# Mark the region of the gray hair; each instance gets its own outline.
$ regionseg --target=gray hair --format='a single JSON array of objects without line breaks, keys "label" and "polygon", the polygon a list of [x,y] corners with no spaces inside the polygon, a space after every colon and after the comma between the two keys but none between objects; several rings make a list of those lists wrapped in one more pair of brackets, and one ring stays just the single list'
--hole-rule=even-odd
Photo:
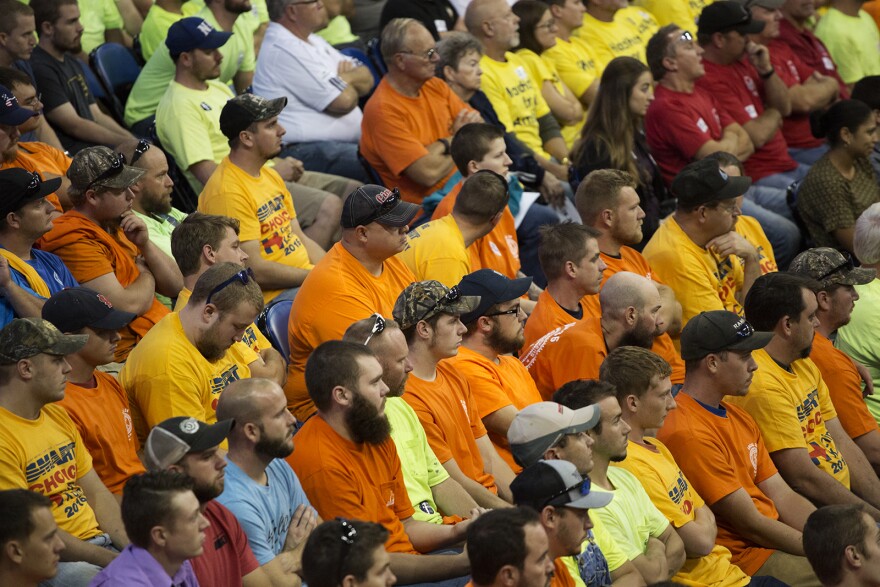
[{"label": "gray hair", "polygon": [[866,209],[858,218],[855,225],[853,244],[856,257],[863,263],[872,264],[880,263],[880,203],[875,203]]},{"label": "gray hair", "polygon": [[383,59],[388,66],[395,55],[403,51],[408,30],[410,25],[419,22],[412,18],[395,18],[388,22],[382,30],[380,46]]},{"label": "gray hair", "polygon": [[436,75],[443,80],[443,67],[448,66],[457,71],[460,61],[470,52],[475,51],[482,56],[482,48],[481,44],[472,34],[465,32],[452,32],[442,39],[436,46],[439,58],[436,67]]},{"label": "gray hair", "polygon": [[291,4],[293,0],[266,0],[267,8],[269,17],[272,22],[276,22],[281,19],[287,6]]}]

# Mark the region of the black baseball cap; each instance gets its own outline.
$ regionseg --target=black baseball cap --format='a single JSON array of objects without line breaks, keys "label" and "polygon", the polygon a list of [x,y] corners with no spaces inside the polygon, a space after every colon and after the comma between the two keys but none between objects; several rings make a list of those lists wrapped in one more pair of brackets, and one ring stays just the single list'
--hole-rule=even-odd
[{"label": "black baseball cap", "polygon": [[149,470],[163,470],[180,461],[186,454],[205,451],[220,445],[228,436],[234,422],[233,418],[210,424],[203,422],[191,417],[179,416],[167,419],[155,426],[150,432],[144,445],[144,462]]},{"label": "black baseball cap", "polygon": [[343,228],[353,228],[375,222],[388,226],[405,226],[414,218],[420,209],[418,205],[402,201],[397,188],[391,189],[372,184],[366,184],[353,191],[345,200],[342,213],[341,224]]},{"label": "black baseball cap", "polygon": [[38,173],[28,171],[21,168],[9,168],[0,171],[0,191],[3,195],[0,205],[0,216],[4,217],[9,213],[18,210],[28,203],[38,200],[57,191],[62,183],[60,177],[43,181]]},{"label": "black baseball cap", "polygon": [[463,296],[480,296],[480,302],[474,310],[461,316],[461,321],[466,324],[478,319],[492,306],[519,298],[528,291],[532,283],[532,277],[511,279],[493,269],[481,269],[465,276],[458,285]]},{"label": "black baseball cap", "polygon": [[515,505],[529,506],[539,511],[548,505],[578,509],[589,509],[605,507],[613,499],[613,492],[591,492],[591,480],[581,475],[573,463],[563,460],[542,460],[525,468],[512,482],[510,487]]},{"label": "black baseball cap", "polygon": [[771,332],[759,332],[744,318],[732,312],[724,310],[701,312],[689,321],[682,331],[680,339],[681,358],[686,361],[700,359],[712,353],[716,353],[727,350],[740,351],[754,351],[765,347],[775,335]]},{"label": "black baseball cap", "polygon": [[753,20],[749,10],[737,2],[726,0],[719,0],[704,7],[698,19],[698,34],[710,35],[719,32],[735,31],[744,35],[749,34],[756,34],[762,32],[766,24],[762,21]]},{"label": "black baseball cap", "polygon": [[671,190],[678,199],[679,206],[685,209],[723,200],[735,198],[744,194],[752,184],[751,177],[731,176],[719,168],[718,162],[710,158],[707,158],[687,164],[675,177],[671,185]]},{"label": "black baseball cap", "polygon": [[52,295],[45,303],[42,310],[42,317],[63,332],[75,332],[87,327],[109,330],[118,330],[126,326],[138,316],[136,314],[115,309],[110,301],[102,293],[83,287],[74,287],[61,290]]},{"label": "black baseball cap", "polygon": [[237,138],[240,133],[255,123],[267,120],[279,115],[286,106],[288,101],[286,97],[281,97],[273,99],[269,99],[249,93],[236,95],[225,104],[220,114],[220,130],[229,139]]}]

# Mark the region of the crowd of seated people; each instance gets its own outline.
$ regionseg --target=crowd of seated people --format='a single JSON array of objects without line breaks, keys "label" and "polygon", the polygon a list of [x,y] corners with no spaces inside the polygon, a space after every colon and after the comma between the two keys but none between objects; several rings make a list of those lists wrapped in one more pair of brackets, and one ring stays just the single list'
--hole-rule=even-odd
[{"label": "crowd of seated people", "polygon": [[[880,380],[880,338],[873,302],[880,298],[880,176],[878,169],[880,31],[860,0],[146,0],[0,2],[7,15],[0,24],[0,518],[0,585],[105,586],[109,585],[389,587],[393,585],[567,587],[660,585],[763,586],[870,585],[880,522],[880,406],[871,394]],[[129,88],[104,87],[108,43],[120,44],[138,66]]]}]

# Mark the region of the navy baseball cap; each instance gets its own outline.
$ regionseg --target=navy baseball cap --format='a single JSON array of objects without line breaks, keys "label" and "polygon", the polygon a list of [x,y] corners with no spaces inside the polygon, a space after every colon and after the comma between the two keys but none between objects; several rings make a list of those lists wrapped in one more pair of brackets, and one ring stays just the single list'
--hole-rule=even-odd
[{"label": "navy baseball cap", "polygon": [[458,286],[463,296],[480,296],[480,302],[474,310],[461,316],[461,321],[466,324],[474,321],[485,314],[488,309],[493,305],[514,300],[527,293],[532,283],[531,277],[511,279],[493,269],[481,269],[465,276],[461,281]]},{"label": "navy baseball cap", "polygon": [[221,48],[233,34],[229,32],[218,31],[202,18],[194,17],[187,17],[176,22],[169,28],[165,43],[172,56],[177,56],[184,52],[192,51],[196,49],[211,50]]},{"label": "navy baseball cap", "polygon": [[0,85],[0,124],[11,126],[17,126],[22,124],[31,118],[39,115],[39,113],[20,106],[15,96],[9,89],[4,86]]}]

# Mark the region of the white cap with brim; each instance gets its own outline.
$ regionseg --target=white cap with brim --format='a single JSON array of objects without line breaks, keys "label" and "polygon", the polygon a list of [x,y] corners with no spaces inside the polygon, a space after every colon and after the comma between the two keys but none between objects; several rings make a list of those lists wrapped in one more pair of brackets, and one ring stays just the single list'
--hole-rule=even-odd
[{"label": "white cap with brim", "polygon": [[540,402],[528,406],[518,412],[508,430],[508,440],[510,448],[516,462],[524,467],[535,463],[543,457],[544,452],[558,442],[564,435],[587,431],[595,427],[602,415],[598,405],[594,404],[575,410],[554,402]]}]

